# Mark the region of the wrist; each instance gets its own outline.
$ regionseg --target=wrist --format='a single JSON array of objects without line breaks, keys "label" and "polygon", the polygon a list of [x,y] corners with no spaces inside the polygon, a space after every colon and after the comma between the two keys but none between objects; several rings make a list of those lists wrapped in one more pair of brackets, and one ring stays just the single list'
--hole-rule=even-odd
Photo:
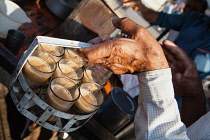
[{"label": "wrist", "polygon": [[150,60],[153,60],[149,62],[150,66],[149,68],[148,66],[148,71],[155,70],[157,70],[169,68],[168,62],[167,61],[165,57],[160,58],[162,57],[160,57],[159,61],[156,61],[159,59],[155,58]]},{"label": "wrist", "polygon": [[[144,99],[145,101],[152,100],[156,100],[169,99],[169,98],[173,99],[174,97],[173,87],[171,77],[171,69],[169,68],[167,69],[156,70],[152,71],[142,72],[138,74],[138,78],[140,85],[141,93],[139,97]],[[160,91],[162,92],[159,92]]]}]

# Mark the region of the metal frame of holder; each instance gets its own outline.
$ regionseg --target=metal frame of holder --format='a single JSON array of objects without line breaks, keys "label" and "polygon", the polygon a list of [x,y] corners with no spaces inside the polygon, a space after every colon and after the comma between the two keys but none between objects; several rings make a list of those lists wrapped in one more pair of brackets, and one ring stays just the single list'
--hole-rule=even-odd
[{"label": "metal frame of holder", "polygon": [[[9,88],[11,97],[18,111],[26,117],[39,125],[44,127],[45,128],[53,131],[66,132],[70,132],[74,131],[78,129],[82,126],[94,115],[96,111],[86,115],[75,115],[63,112],[56,109],[52,107],[46,103],[30,88],[25,80],[23,75],[22,73],[22,69],[27,59],[32,53],[36,48],[37,44],[47,44],[51,45],[67,47],[74,48],[82,48],[92,46],[89,44],[77,41],[68,40],[49,37],[41,36],[37,36],[34,40],[28,49],[23,55],[19,61],[13,73]],[[54,123],[47,121],[51,116],[55,116],[58,117],[56,123]]]}]

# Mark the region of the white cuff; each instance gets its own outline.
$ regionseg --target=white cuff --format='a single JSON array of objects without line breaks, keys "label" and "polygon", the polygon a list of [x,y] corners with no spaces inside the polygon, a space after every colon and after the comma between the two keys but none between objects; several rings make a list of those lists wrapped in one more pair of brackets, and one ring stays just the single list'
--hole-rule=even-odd
[{"label": "white cuff", "polygon": [[169,68],[165,68],[167,69],[162,69],[158,70],[143,72],[138,74],[138,78],[140,85],[141,93],[139,97],[145,101],[156,100],[166,98],[173,98],[174,96],[174,91],[172,81],[171,69]]}]

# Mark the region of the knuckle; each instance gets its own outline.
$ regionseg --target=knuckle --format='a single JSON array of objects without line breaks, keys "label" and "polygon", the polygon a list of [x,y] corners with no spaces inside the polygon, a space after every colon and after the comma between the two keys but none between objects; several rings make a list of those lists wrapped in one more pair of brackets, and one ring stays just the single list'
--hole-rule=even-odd
[{"label": "knuckle", "polygon": [[137,27],[136,26],[137,30],[137,34],[141,35],[140,36],[145,34],[146,29],[143,27],[139,25],[136,25]]}]

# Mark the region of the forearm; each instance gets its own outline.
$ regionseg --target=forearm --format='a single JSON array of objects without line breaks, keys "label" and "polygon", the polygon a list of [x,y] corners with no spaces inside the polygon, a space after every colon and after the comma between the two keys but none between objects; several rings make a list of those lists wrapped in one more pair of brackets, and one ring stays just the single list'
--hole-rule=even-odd
[{"label": "forearm", "polygon": [[157,20],[159,16],[159,12],[154,11],[148,8],[142,4],[141,4],[139,8],[139,9],[143,16],[145,20],[146,20],[150,23],[152,24],[153,23]]},{"label": "forearm", "polygon": [[159,70],[144,72],[139,74],[139,80],[141,92],[139,96],[138,107],[135,118],[135,123],[136,139],[168,139],[172,138],[179,139],[188,139],[186,134],[186,130],[185,126],[181,121],[178,109],[177,104],[174,98],[173,85],[172,85],[170,69],[163,69]]},{"label": "forearm", "polygon": [[203,92],[201,90],[201,95],[198,97],[194,96],[196,97],[183,97],[182,99],[182,103],[181,118],[182,122],[188,127],[189,126],[199,119],[199,118],[205,114],[206,114],[206,109],[205,96]]}]

